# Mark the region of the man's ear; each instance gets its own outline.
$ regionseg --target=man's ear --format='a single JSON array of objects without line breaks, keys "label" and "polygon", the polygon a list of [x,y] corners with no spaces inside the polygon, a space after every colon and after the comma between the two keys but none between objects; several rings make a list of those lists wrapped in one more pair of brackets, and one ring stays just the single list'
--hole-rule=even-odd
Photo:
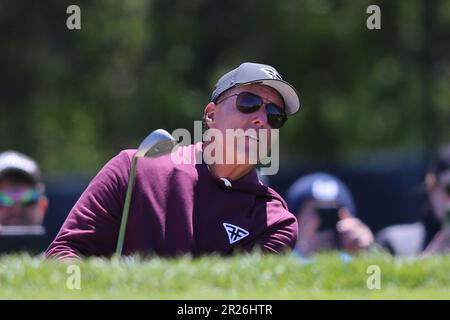
[{"label": "man's ear", "polygon": [[204,110],[204,114],[203,118],[206,124],[210,129],[215,122],[215,114],[217,106],[216,105],[214,102],[210,102],[205,108]]}]

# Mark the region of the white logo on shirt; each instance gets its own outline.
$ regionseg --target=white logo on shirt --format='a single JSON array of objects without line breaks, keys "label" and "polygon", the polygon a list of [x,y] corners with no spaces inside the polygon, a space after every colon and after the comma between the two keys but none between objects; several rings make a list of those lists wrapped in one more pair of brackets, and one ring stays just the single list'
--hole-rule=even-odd
[{"label": "white logo on shirt", "polygon": [[232,244],[248,236],[249,232],[246,230],[240,227],[227,223],[223,223],[223,225],[227,233],[229,240],[230,244]]}]

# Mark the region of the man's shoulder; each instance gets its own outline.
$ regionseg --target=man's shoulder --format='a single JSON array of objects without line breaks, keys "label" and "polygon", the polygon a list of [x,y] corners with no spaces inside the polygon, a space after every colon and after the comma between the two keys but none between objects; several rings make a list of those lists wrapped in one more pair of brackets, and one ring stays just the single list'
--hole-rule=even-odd
[{"label": "man's shoulder", "polygon": [[[266,250],[276,253],[276,252],[280,252],[288,247],[293,248],[297,239],[298,227],[297,219],[294,214],[289,211],[286,202],[278,192],[267,186],[267,192],[271,199],[266,203],[267,221],[267,228],[269,232],[271,240],[265,245]],[[275,244],[283,243],[282,248]]]},{"label": "man's shoulder", "polygon": [[267,195],[270,197],[266,204],[267,224],[270,225],[285,224],[295,226],[294,229],[298,228],[297,227],[297,220],[294,214],[289,211],[286,202],[278,192],[271,188],[267,186]]},{"label": "man's shoulder", "polygon": [[274,189],[270,187],[267,187],[267,194],[270,199],[269,203],[270,202],[276,205],[275,207],[284,214],[288,214],[292,215],[293,214],[289,212],[287,204],[284,198]]},{"label": "man's shoulder", "polygon": [[131,162],[131,158],[135,151],[136,150],[129,149],[123,150],[107,161],[103,166],[97,173],[93,180],[96,181],[101,181],[105,183],[110,180],[114,181],[114,183],[120,184],[120,180],[121,181],[128,178],[129,170]]},{"label": "man's shoulder", "polygon": [[[171,153],[153,158],[139,158],[139,159],[136,165],[137,174],[137,178],[141,177],[152,177],[152,179],[161,178],[165,178],[184,179],[195,180],[198,176],[195,159],[188,159],[191,154],[196,154],[192,152],[194,149],[194,145],[189,145],[187,146],[182,146],[178,148]],[[132,161],[133,156],[136,150],[124,150],[125,155]]]}]

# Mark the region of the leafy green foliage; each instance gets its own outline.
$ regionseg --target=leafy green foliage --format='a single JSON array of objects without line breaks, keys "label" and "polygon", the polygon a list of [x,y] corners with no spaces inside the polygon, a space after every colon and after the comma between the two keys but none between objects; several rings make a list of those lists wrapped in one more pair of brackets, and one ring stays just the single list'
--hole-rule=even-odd
[{"label": "leafy green foliage", "polygon": [[[390,256],[379,253],[372,253],[353,258],[350,262],[343,261],[337,253],[321,254],[308,262],[302,262],[292,256],[277,256],[256,254],[226,258],[215,257],[166,259],[156,258],[145,260],[133,257],[120,260],[93,258],[80,263],[81,286],[79,290],[71,290],[66,287],[67,279],[72,275],[67,273],[67,264],[24,255],[6,256],[0,257],[0,298],[79,299],[215,299],[394,299],[448,299],[450,295],[450,279],[446,271],[450,265],[450,256],[439,256],[420,260],[416,259],[403,259],[395,260]],[[381,273],[381,290],[371,290],[367,289],[368,270],[369,265],[379,266]]]},{"label": "leafy green foliage", "polygon": [[[193,130],[193,120],[199,120],[217,78],[226,71],[244,61],[252,60],[274,65],[286,79],[300,90],[302,107],[298,115],[289,120],[281,135],[281,152],[290,156],[301,155],[308,160],[327,157],[384,150],[409,150],[425,144],[444,142],[450,140],[450,97],[448,93],[450,77],[449,45],[450,19],[448,2],[434,2],[436,7],[434,21],[437,31],[427,30],[425,22],[425,0],[371,1],[329,0],[241,1],[177,0],[78,1],[82,15],[82,30],[71,31],[66,28],[66,9],[70,1],[51,1],[31,3],[23,1],[0,2],[0,24],[2,47],[0,51],[0,137],[0,149],[17,149],[35,157],[43,164],[45,174],[57,174],[69,170],[84,171],[92,174],[111,157],[122,149],[133,147],[152,130],[162,127],[170,131],[181,127]],[[375,3],[381,7],[382,30],[371,31],[366,28],[366,7]],[[431,49],[432,62],[427,65],[424,58]],[[427,42],[428,37],[434,37],[434,42]]]}]

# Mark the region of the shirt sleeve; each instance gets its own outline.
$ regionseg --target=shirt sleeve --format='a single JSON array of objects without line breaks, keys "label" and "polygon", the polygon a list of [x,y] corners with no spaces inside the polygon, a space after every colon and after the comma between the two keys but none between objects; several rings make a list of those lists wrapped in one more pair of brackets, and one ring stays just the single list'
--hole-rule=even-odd
[{"label": "shirt sleeve", "polygon": [[115,249],[115,245],[117,241],[124,201],[131,161],[129,156],[126,151],[123,151],[108,162],[97,174],[80,197],[70,212],[58,234],[47,250],[45,254],[47,258],[67,259],[78,258],[81,256],[109,256],[113,254]]},{"label": "shirt sleeve", "polygon": [[291,251],[295,246],[297,238],[298,229],[296,217],[292,216],[281,220],[274,224],[262,238],[261,244],[262,244],[263,251],[270,253],[282,253],[287,251]]},{"label": "shirt sleeve", "polygon": [[298,230],[298,226],[296,217],[286,209],[285,203],[277,199],[273,199],[267,203],[265,213],[267,217],[267,221],[265,229],[253,239],[245,243],[243,243],[240,249],[249,252],[255,249],[259,249],[266,253],[271,253],[278,254],[292,250],[295,246],[297,240]]}]

